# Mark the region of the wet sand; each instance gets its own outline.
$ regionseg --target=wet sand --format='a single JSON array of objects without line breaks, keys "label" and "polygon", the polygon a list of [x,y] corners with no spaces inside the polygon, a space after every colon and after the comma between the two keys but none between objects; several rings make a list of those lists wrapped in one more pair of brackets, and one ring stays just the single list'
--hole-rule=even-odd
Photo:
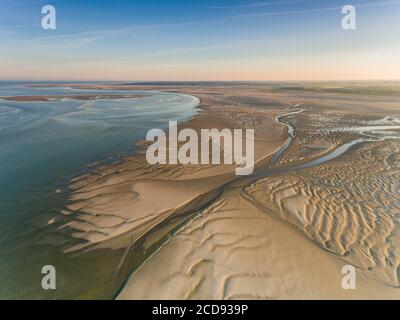
[{"label": "wet sand", "polygon": [[[104,248],[125,250],[115,273],[131,274],[116,298],[125,299],[400,299],[400,251],[397,246],[400,235],[398,216],[400,199],[399,182],[400,166],[400,134],[394,123],[377,132],[370,130],[372,125],[387,117],[400,118],[400,95],[367,95],[358,91],[342,92],[277,89],[264,84],[214,84],[152,86],[136,85],[96,85],[95,88],[176,91],[197,96],[201,101],[201,113],[179,127],[202,128],[255,128],[256,169],[252,176],[236,177],[233,165],[148,165],[143,153],[127,157],[120,163],[98,167],[96,171],[71,180],[72,191],[65,214],[79,212],[77,219],[71,219],[58,229],[67,229],[71,237],[80,241],[62,248],[69,255]],[[342,266],[352,264],[357,270],[357,289],[342,290]],[[356,144],[335,157],[328,156],[344,144],[375,134],[375,140]],[[370,128],[363,131],[351,130],[363,126]],[[394,137],[386,140],[379,139],[382,135]],[[89,85],[75,87],[90,89]]]}]

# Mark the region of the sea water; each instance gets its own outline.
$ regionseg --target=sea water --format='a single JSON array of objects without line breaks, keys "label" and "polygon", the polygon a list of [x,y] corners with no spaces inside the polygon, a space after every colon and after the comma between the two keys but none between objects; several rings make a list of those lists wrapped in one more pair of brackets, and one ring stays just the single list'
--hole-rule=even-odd
[{"label": "sea water", "polygon": [[[68,183],[71,178],[85,171],[91,163],[115,161],[125,154],[135,152],[135,141],[145,138],[146,132],[151,129],[167,127],[170,120],[184,120],[196,114],[199,100],[189,95],[151,91],[111,90],[84,90],[56,87],[28,87],[26,83],[0,82],[0,293],[0,298],[70,298],[79,297],[80,287],[85,288],[84,292],[88,292],[88,286],[96,287],[98,281],[107,281],[107,277],[99,275],[92,279],[84,273],[97,267],[87,268],[87,260],[65,256],[61,251],[43,244],[43,240],[47,235],[40,217],[50,216],[62,207],[68,192]],[[139,94],[138,98],[86,100],[63,99],[63,101],[45,101],[30,102],[8,101],[1,99],[2,96],[39,95],[81,95],[84,94]],[[56,292],[43,292],[41,285],[41,266],[55,261],[59,264],[59,283],[64,283],[64,287],[58,286]],[[82,261],[81,272],[74,272],[73,268],[78,268]],[[92,261],[101,261],[102,257],[98,257]],[[97,297],[96,292],[90,297]],[[53,235],[49,231],[48,238]]]}]

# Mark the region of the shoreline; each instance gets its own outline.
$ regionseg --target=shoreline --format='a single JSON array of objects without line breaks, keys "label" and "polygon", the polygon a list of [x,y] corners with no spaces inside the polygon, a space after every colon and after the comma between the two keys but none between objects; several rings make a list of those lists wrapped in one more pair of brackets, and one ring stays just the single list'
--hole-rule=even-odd
[{"label": "shoreline", "polygon": [[[210,201],[207,193],[213,194],[218,187],[234,177],[234,166],[228,165],[221,169],[217,166],[205,166],[201,168],[195,168],[178,165],[176,166],[168,166],[168,170],[158,167],[153,167],[153,172],[147,173],[148,179],[137,183],[139,190],[135,192],[141,195],[149,192],[151,194],[142,199],[144,202],[149,201],[149,203],[137,208],[138,212],[148,210],[150,217],[153,210],[158,211],[159,218],[152,222],[150,218],[149,225],[144,228],[137,224],[137,231],[132,232],[132,225],[125,230],[119,230],[113,235],[108,236],[106,239],[90,239],[89,246],[77,247],[67,251],[72,253],[81,251],[94,250],[106,248],[110,245],[113,249],[133,246],[138,250],[135,244],[150,236],[151,234],[158,233],[157,229],[160,228],[163,234],[168,234],[169,230],[162,226],[166,224],[168,227],[170,219],[173,227],[180,215],[180,211],[191,210],[191,207],[186,207],[185,203],[194,202],[196,210],[200,207],[199,203],[204,202],[204,206]],[[210,106],[204,103],[203,97],[187,92],[181,92],[199,98],[201,102],[199,106],[200,112],[190,119],[178,125],[179,129],[187,127],[193,128],[197,130],[204,127],[213,128],[232,127],[232,125],[228,125],[224,117],[217,117],[209,110]],[[74,205],[82,200],[80,197],[83,187],[85,192],[91,193],[90,189],[96,189],[101,188],[97,181],[88,181],[86,188],[81,184],[82,180],[78,178],[72,182],[72,189],[75,190],[75,197],[73,192],[70,201],[73,205],[68,208],[72,211],[83,209]],[[275,142],[272,138],[271,142],[259,141],[259,157],[265,162],[281,146],[279,141]],[[130,169],[132,176],[139,176],[149,169],[148,167],[140,168],[146,162],[143,158],[143,149],[140,148],[137,155],[129,156],[121,162],[127,163],[138,160],[137,167]],[[163,209],[152,206],[150,203],[154,197],[152,193],[157,193],[165,189],[169,199],[163,203]],[[286,134],[281,126],[277,126],[278,134],[282,140],[286,140]],[[260,152],[261,147],[267,144],[275,146],[269,149],[268,153]],[[114,216],[123,216],[115,212],[115,206],[110,212]],[[111,173],[106,173],[112,180],[117,176]],[[167,171],[176,178],[170,182],[170,176]],[[125,210],[129,205],[119,203]],[[196,183],[195,187],[187,187],[189,183],[191,184]],[[163,171],[166,171],[168,177],[163,177]],[[111,187],[117,185],[113,180]],[[138,143],[143,148],[143,141]],[[168,208],[175,208],[170,213]],[[130,219],[127,219],[125,223],[130,223]],[[102,215],[106,214],[105,212],[97,213]],[[256,166],[260,165],[259,158]],[[142,192],[141,184],[145,188]],[[273,119],[272,115],[267,118]],[[128,236],[129,240],[123,238]],[[144,259],[147,259],[147,252]],[[100,172],[105,170],[100,168]],[[97,197],[102,196],[97,193]],[[249,114],[246,109],[247,117]],[[180,185],[184,186],[182,190]],[[123,263],[127,260],[123,259]],[[259,110],[260,113],[265,113]],[[132,263],[128,261],[127,264]]]},{"label": "shoreline", "polygon": [[[217,185],[228,182],[231,179],[235,179],[234,174],[235,165],[222,165],[223,169],[221,170],[219,165],[190,165],[186,166],[178,164],[176,165],[170,165],[153,165],[156,169],[155,171],[161,167],[165,166],[173,170],[176,168],[182,171],[177,173],[176,180],[181,182],[190,181],[194,179],[208,179],[210,178],[216,180]],[[210,128],[221,128],[223,124],[228,124],[220,118],[210,120],[209,117],[215,117],[208,108],[210,106],[204,105],[201,101],[197,108],[201,110],[200,112],[186,120],[178,124],[178,130],[185,128],[191,128],[197,130],[204,127]],[[145,152],[145,146],[149,143],[144,140],[140,140],[135,144],[139,147],[135,154],[129,155],[120,160],[120,164],[129,163],[133,159],[134,161],[138,160],[140,162],[139,167],[145,165],[147,171],[150,165],[145,164],[144,154]],[[258,159],[255,163],[255,170],[261,164],[266,161],[282,146],[278,142],[276,148],[271,149],[268,153],[263,153],[258,155]],[[78,189],[81,188],[80,184],[82,177],[75,177],[71,182],[72,190],[78,182]],[[157,180],[167,182],[170,178],[158,177],[153,177],[152,172],[148,175],[150,180]],[[104,170],[104,167],[112,167],[119,164],[109,164],[97,169],[100,171]],[[281,137],[281,139],[286,140],[286,133],[283,133],[281,129],[279,129]],[[193,167],[200,167],[199,171],[190,172]],[[143,168],[135,169],[131,171],[139,171],[138,175],[142,175],[141,169]],[[206,190],[213,191],[214,187],[207,186]],[[200,97],[190,94],[199,99],[202,101]],[[207,122],[206,126],[200,125]],[[189,168],[186,173],[185,167]],[[186,92],[181,92],[184,94],[189,94]],[[156,171],[155,176],[159,175]]]}]

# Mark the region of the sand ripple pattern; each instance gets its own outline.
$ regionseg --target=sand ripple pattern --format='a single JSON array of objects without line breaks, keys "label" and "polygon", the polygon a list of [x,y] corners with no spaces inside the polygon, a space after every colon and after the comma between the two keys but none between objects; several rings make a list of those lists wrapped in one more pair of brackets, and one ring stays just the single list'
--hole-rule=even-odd
[{"label": "sand ripple pattern", "polygon": [[334,253],[350,263],[368,272],[372,277],[388,286],[399,287],[400,249],[398,245],[400,241],[399,215],[400,211],[400,191],[399,187],[400,167],[400,144],[395,141],[382,143],[365,144],[339,159],[321,166],[287,174],[270,177],[259,181],[246,189],[246,194],[256,203],[277,213],[285,220],[295,225],[309,238],[323,248]]}]

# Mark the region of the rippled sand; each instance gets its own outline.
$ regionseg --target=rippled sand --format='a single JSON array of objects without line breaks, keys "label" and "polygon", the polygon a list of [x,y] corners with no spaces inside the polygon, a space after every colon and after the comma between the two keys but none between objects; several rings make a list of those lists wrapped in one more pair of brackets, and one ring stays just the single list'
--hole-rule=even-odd
[{"label": "rippled sand", "polygon": [[[367,144],[333,162],[303,171],[283,174],[262,179],[240,191],[229,192],[189,223],[161,250],[131,277],[120,298],[152,298],[165,299],[174,298],[221,299],[248,298],[252,299],[307,298],[327,299],[348,298],[362,299],[400,298],[399,285],[400,268],[399,231],[400,194],[399,185],[400,154],[399,143],[390,141],[379,145]],[[341,285],[341,269],[346,263],[357,267],[357,290],[342,290]],[[177,263],[169,264],[171,257]]]},{"label": "rippled sand", "polygon": [[[387,117],[400,118],[400,97],[374,97],[349,93],[282,92],[249,85],[239,87],[223,85],[214,87],[157,88],[193,94],[201,98],[203,112],[184,126],[196,128],[256,128],[256,172],[253,176],[235,180],[232,166],[148,166],[141,155],[125,159],[122,163],[98,168],[97,172],[76,178],[71,184],[72,194],[65,215],[75,214],[58,229],[76,240],[62,247],[65,252],[73,254],[101,248],[124,249],[116,273],[132,274],[118,295],[118,299],[313,299],[400,299],[400,269],[399,228],[400,196],[399,192],[400,140],[395,139],[371,141],[357,144],[335,159],[321,164],[315,162],[353,140],[367,137],[371,130],[350,130],[362,126],[377,127]],[[301,108],[305,111],[285,117],[284,121],[295,129],[294,138],[283,154],[272,163],[273,156],[288,140],[287,128],[275,122],[275,117]],[[343,266],[352,264],[357,270],[357,290],[345,290],[341,288]],[[397,137],[398,129],[391,126],[380,131],[380,138],[389,130]]]}]

